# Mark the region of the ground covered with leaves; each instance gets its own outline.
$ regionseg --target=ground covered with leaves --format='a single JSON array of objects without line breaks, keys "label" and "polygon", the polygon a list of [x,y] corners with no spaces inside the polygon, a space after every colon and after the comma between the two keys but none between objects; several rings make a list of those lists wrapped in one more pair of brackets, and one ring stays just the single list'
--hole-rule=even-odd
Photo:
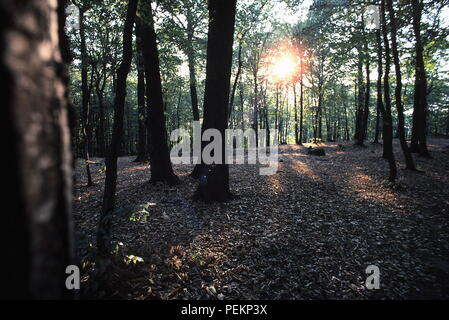
[{"label": "ground covered with leaves", "polygon": [[[279,169],[274,176],[261,176],[257,165],[230,165],[231,191],[238,197],[230,202],[219,204],[207,204],[193,201],[192,197],[198,182],[188,176],[194,166],[176,164],[175,169],[182,183],[173,187],[149,183],[150,171],[148,164],[132,163],[133,157],[120,157],[115,215],[112,228],[114,254],[107,278],[110,291],[99,290],[94,277],[95,236],[101,205],[105,172],[102,159],[93,159],[97,164],[91,165],[95,186],[86,188],[85,169],[81,160],[77,161],[74,209],[77,255],[85,265],[82,285],[86,297],[131,299],[389,299],[449,298],[449,140],[436,139],[428,141],[432,159],[415,156],[417,166],[422,172],[405,171],[399,144],[395,142],[396,157],[398,161],[398,185],[393,187],[387,184],[388,164],[381,158],[382,148],[379,144],[361,148],[348,144],[327,143],[319,145],[327,152],[325,157],[307,155],[307,147],[288,145],[279,147]],[[366,267],[374,264],[380,268],[380,290],[365,289]]]}]

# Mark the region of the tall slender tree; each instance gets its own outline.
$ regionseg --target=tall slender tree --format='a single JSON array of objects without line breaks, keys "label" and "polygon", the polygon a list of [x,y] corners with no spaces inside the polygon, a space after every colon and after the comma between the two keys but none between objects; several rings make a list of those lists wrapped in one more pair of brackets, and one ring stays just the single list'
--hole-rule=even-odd
[{"label": "tall slender tree", "polygon": [[402,150],[405,158],[406,164],[406,169],[412,170],[416,170],[412,155],[409,148],[406,140],[405,131],[405,125],[404,110],[402,100],[402,75],[400,67],[398,47],[397,40],[397,22],[394,9],[392,0],[386,0],[386,6],[388,10],[389,14],[390,22],[391,44],[396,77],[395,98],[395,102],[398,115],[398,133]]},{"label": "tall slender tree", "polygon": [[82,100],[82,121],[83,143],[83,150],[85,161],[87,180],[87,186],[92,186],[93,182],[89,165],[92,139],[92,121],[90,89],[88,77],[88,58],[86,42],[86,31],[85,14],[90,8],[89,3],[82,3],[77,1],[73,1],[79,10],[79,27],[80,41],[81,63],[81,78]]},{"label": "tall slender tree", "polygon": [[391,112],[391,106],[390,89],[389,78],[391,61],[386,20],[385,7],[385,0],[381,0],[381,26],[385,50],[385,57],[384,92],[385,106],[383,103],[380,88],[382,84],[382,55],[381,30],[376,31],[378,75],[377,87],[378,91],[377,98],[378,107],[380,109],[383,119],[383,157],[387,159],[389,164],[389,182],[395,183],[397,175],[397,169],[396,162],[393,150],[393,128]]},{"label": "tall slender tree", "polygon": [[197,81],[195,66],[195,51],[193,46],[195,33],[196,22],[194,19],[192,9],[193,11],[193,6],[187,2],[186,7],[187,35],[186,51],[188,59],[189,77],[189,83],[191,100],[193,119],[195,121],[199,121],[200,118],[198,104]]},{"label": "tall slender tree", "polygon": [[112,215],[115,205],[115,201],[117,181],[117,160],[123,135],[124,127],[124,112],[126,95],[127,79],[131,67],[132,57],[132,39],[133,29],[136,13],[138,0],[129,0],[127,9],[126,18],[124,26],[123,39],[123,50],[122,61],[117,71],[116,80],[114,106],[114,121],[112,137],[106,158],[106,174],[105,185],[102,208],[100,218],[97,234],[97,247],[100,255],[108,254],[108,250],[110,231],[110,226]]}]

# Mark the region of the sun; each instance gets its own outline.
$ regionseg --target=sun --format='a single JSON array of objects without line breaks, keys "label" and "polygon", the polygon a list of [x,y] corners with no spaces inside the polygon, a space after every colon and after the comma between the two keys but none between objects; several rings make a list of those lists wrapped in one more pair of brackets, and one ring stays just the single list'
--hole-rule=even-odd
[{"label": "sun", "polygon": [[285,52],[278,52],[270,56],[268,66],[268,75],[272,82],[277,83],[282,83],[291,82],[298,73],[299,69],[299,58],[293,53],[289,51]]},{"label": "sun", "polygon": [[296,67],[296,64],[292,57],[288,56],[283,56],[277,59],[276,59],[273,65],[272,70],[272,75],[276,78],[281,80],[285,80],[289,78],[294,72]]}]

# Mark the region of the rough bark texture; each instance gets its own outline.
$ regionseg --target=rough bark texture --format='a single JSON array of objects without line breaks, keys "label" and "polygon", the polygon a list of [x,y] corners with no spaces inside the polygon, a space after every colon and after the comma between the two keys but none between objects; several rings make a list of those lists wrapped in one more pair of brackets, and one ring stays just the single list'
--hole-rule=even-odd
[{"label": "rough bark texture", "polygon": [[148,127],[150,139],[150,144],[149,148],[150,154],[151,176],[151,182],[164,182],[169,185],[173,185],[179,183],[178,177],[174,174],[171,163],[167,138],[166,125],[166,121],[164,111],[164,106],[160,72],[159,58],[156,34],[154,28],[152,9],[151,2],[142,2],[140,9],[140,21],[142,29],[142,44],[144,63],[145,66],[147,102],[149,104],[148,115]]},{"label": "rough bark texture", "polygon": [[123,54],[122,61],[117,71],[117,77],[115,90],[114,111],[114,120],[112,138],[108,151],[106,159],[106,177],[102,208],[97,236],[97,246],[100,254],[107,254],[108,242],[111,217],[115,204],[115,200],[117,180],[117,160],[121,142],[123,137],[124,110],[126,94],[126,83],[132,60],[132,36],[133,28],[137,7],[137,0],[129,0],[124,28],[123,39]]},{"label": "rough bark texture", "polygon": [[72,163],[70,147],[70,135],[66,87],[67,81],[67,73],[65,65],[68,59],[67,42],[64,36],[64,2],[55,0],[43,1],[27,1],[5,0],[0,3],[0,62],[2,113],[2,126],[10,135],[6,141],[7,156],[5,156],[6,165],[9,175],[3,176],[4,189],[8,190],[4,212],[6,219],[2,224],[3,247],[6,252],[1,262],[6,266],[0,292],[2,298],[51,299],[72,298],[74,293],[65,288],[65,268],[72,263],[72,228],[71,219]]},{"label": "rough bark texture", "polygon": [[[232,52],[234,28],[236,4],[236,0],[209,0],[209,23],[207,53],[206,78],[204,104],[204,115],[203,130],[214,128],[220,131],[224,138],[228,122],[228,116],[230,85],[231,68],[232,64]],[[225,153],[223,151],[222,164],[206,165],[201,166],[199,184],[195,194],[196,198],[207,202],[216,201],[225,201],[231,198],[231,194],[229,188],[229,170],[228,165],[224,164]],[[223,138],[221,145],[224,151],[225,145],[225,141]]]}]

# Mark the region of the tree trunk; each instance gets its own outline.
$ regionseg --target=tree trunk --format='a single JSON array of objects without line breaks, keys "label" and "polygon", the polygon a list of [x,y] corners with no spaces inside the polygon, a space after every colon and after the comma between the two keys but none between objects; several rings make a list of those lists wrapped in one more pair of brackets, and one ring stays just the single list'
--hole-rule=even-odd
[{"label": "tree trunk", "polygon": [[143,54],[146,78],[146,83],[147,103],[149,107],[148,114],[148,127],[150,139],[150,143],[149,148],[150,152],[151,182],[163,182],[169,185],[174,185],[179,183],[178,177],[174,174],[171,163],[167,137],[166,122],[160,72],[159,57],[156,34],[154,28],[153,15],[150,1],[148,2],[142,2],[141,14],[139,20],[142,26]]},{"label": "tree trunk", "polygon": [[380,103],[384,103],[379,100],[379,96],[380,94],[380,99],[382,99],[382,90],[381,79],[381,75],[379,76],[380,82],[380,84],[378,79],[377,88],[377,101],[376,114],[375,133],[375,137],[373,143],[374,144],[379,144],[380,128],[380,106],[379,108]]},{"label": "tree trunk", "polygon": [[299,131],[300,129],[299,138],[299,144],[302,145],[304,140],[303,139],[303,57],[301,57],[300,64],[300,68],[301,72],[300,77],[300,122]]},{"label": "tree trunk", "polygon": [[242,81],[240,79],[239,92],[240,101],[241,117],[241,128],[244,132],[245,129],[244,118],[244,93]]},{"label": "tree trunk", "polygon": [[136,58],[138,79],[137,90],[138,114],[138,144],[137,157],[133,162],[144,162],[148,161],[147,137],[146,116],[145,91],[145,73],[143,60],[142,53],[142,45],[141,26],[137,21],[136,26]]},{"label": "tree trunk", "polygon": [[404,113],[402,101],[402,76],[400,68],[399,55],[397,47],[397,24],[393,7],[392,0],[386,0],[387,8],[389,12],[390,21],[391,29],[390,28],[391,35],[391,39],[393,58],[394,63],[395,67],[396,78],[395,99],[396,107],[398,114],[398,133],[402,150],[404,154],[406,162],[406,169],[412,170],[416,170],[414,162],[406,140],[405,134],[404,123]]},{"label": "tree trunk", "polygon": [[413,16],[413,27],[415,38],[415,74],[414,97],[413,123],[412,138],[410,150],[423,156],[429,157],[430,155],[427,146],[426,140],[427,118],[427,84],[426,73],[423,55],[423,45],[421,35],[421,19],[423,7],[423,2],[419,0],[412,0]]},{"label": "tree trunk", "polygon": [[229,188],[229,168],[225,161],[225,132],[228,122],[228,116],[230,85],[230,81],[232,62],[232,54],[234,27],[236,6],[236,0],[209,0],[209,23],[207,53],[206,82],[205,86],[203,131],[212,128],[219,130],[222,137],[221,141],[222,155],[221,163],[209,165],[202,165],[200,174],[199,185],[195,193],[195,198],[206,202],[217,201],[225,201],[231,198],[231,194]]},{"label": "tree trunk", "polygon": [[87,186],[93,186],[89,162],[90,156],[90,150],[92,135],[91,111],[90,102],[90,93],[88,81],[88,69],[86,41],[85,28],[85,24],[84,13],[88,10],[84,7],[82,5],[79,9],[79,30],[80,34],[81,66],[81,73],[82,105],[82,125],[84,154],[87,178],[88,179]]},{"label": "tree trunk", "polygon": [[[385,108],[382,103],[377,105],[381,108],[383,119],[383,157],[387,159],[389,163],[389,176],[388,180],[392,183],[395,183],[397,175],[397,170],[395,158],[393,150],[393,128],[391,112],[390,85],[389,86],[390,60],[390,51],[388,39],[388,34],[385,11],[385,0],[381,0],[382,28],[385,50],[385,63],[384,88]],[[379,29],[376,34],[376,37],[378,49],[378,74],[380,78],[382,74],[382,58],[381,35]],[[381,80],[381,78],[378,82],[378,87]],[[382,98],[380,94],[380,99]]]},{"label": "tree trunk", "polygon": [[322,91],[322,87],[321,80],[319,80],[318,87],[318,103],[316,111],[315,121],[314,140],[315,145],[319,139],[319,142],[322,142],[322,95],[323,97]]},{"label": "tree trunk", "polygon": [[363,54],[359,48],[358,58],[357,71],[358,69],[357,76],[357,85],[358,89],[357,100],[356,121],[355,132],[355,144],[359,146],[364,146],[364,124],[363,126],[364,118],[364,114],[365,90],[365,86],[363,80]]},{"label": "tree trunk", "polygon": [[66,65],[70,58],[66,38],[64,34],[65,14],[64,1],[51,0],[45,1],[20,1],[6,0],[0,4],[0,17],[2,24],[0,31],[0,60],[2,115],[2,127],[9,135],[6,144],[5,168],[9,173],[2,176],[3,189],[7,190],[6,205],[3,209],[2,236],[4,275],[1,287],[1,299],[73,299],[73,292],[65,289],[66,266],[73,264],[71,207],[72,195],[72,157],[70,149],[69,106],[67,100],[67,74]]},{"label": "tree trunk", "polygon": [[[259,103],[258,80],[257,78],[258,76],[258,67],[256,64],[254,67],[253,77],[254,87],[254,112],[253,117],[252,126],[255,131],[256,137],[256,146],[258,146],[258,123]],[[258,59],[255,60],[258,61]]]},{"label": "tree trunk", "polygon": [[106,152],[105,131],[105,120],[104,122],[105,114],[103,97],[104,93],[104,90],[99,89],[98,91],[97,89],[97,94],[99,110],[99,119],[100,117],[98,124],[98,137],[97,141],[99,146],[99,155],[100,157],[104,157]]},{"label": "tree trunk", "polygon": [[299,135],[298,116],[297,104],[296,87],[296,83],[294,83],[293,86],[294,105],[294,111],[295,129],[295,144],[300,144],[299,139]]},{"label": "tree trunk", "polygon": [[124,113],[126,93],[127,78],[131,67],[132,57],[132,36],[133,28],[137,7],[137,0],[129,0],[123,34],[123,52],[122,61],[117,71],[117,75],[115,91],[114,108],[114,120],[112,138],[106,158],[106,174],[105,185],[102,208],[97,235],[97,244],[99,255],[108,254],[108,247],[111,218],[115,205],[115,200],[117,180],[117,160],[121,143],[123,139],[124,123]]},{"label": "tree trunk", "polygon": [[234,100],[236,89],[241,73],[243,64],[242,57],[242,45],[243,39],[242,37],[239,41],[238,54],[238,64],[237,71],[232,88],[230,99],[229,112],[228,118],[232,115],[233,110]]},{"label": "tree trunk", "polygon": [[365,52],[366,56],[365,58],[366,60],[365,64],[366,80],[365,97],[364,102],[364,109],[363,120],[362,129],[363,139],[367,140],[368,128],[369,111],[370,97],[370,85],[371,87],[370,78],[370,59],[369,50],[368,39],[366,39],[365,42]]},{"label": "tree trunk", "polygon": [[192,15],[190,6],[187,6],[187,51],[189,74],[190,89],[193,119],[195,121],[199,121],[200,117],[199,116],[198,102],[197,89],[197,85],[195,69],[195,58],[193,46],[194,30],[192,24]]}]

